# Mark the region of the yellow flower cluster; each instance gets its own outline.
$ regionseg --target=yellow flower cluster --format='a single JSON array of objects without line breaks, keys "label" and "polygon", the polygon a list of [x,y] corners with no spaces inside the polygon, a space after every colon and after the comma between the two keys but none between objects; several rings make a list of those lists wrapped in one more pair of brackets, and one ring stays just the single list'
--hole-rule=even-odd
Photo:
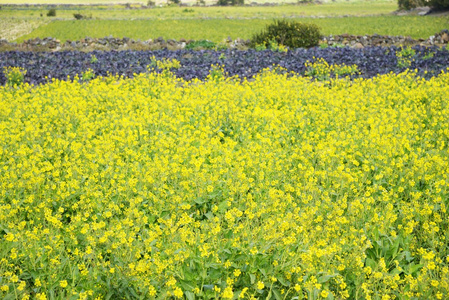
[{"label": "yellow flower cluster", "polygon": [[41,86],[0,87],[0,298],[56,298],[102,299],[169,297],[243,299],[278,298],[343,299],[447,299],[449,295],[448,205],[449,193],[449,102],[449,73],[426,81],[411,73],[383,75],[372,79],[334,80],[330,86],[292,74],[266,71],[250,81],[216,76],[213,80],[186,82],[167,73],[149,73],[126,79],[111,77],[82,81],[57,81]]}]

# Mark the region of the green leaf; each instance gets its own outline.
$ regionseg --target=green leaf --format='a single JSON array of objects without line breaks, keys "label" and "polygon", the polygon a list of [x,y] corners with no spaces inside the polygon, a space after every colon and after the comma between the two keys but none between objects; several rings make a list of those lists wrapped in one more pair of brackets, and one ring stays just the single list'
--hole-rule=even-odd
[{"label": "green leaf", "polygon": [[223,212],[227,210],[228,205],[228,201],[226,200],[224,201],[222,201],[218,206],[218,210],[219,212]]},{"label": "green leaf", "polygon": [[282,300],[283,298],[280,293],[277,289],[276,289],[271,290],[273,291],[274,296],[276,299],[277,300]]},{"label": "green leaf", "polygon": [[185,290],[190,291],[194,289],[194,285],[193,287],[190,283],[190,281],[180,280],[181,287]]},{"label": "green leaf", "polygon": [[399,239],[396,239],[396,240],[392,246],[387,250],[386,254],[386,258],[389,260],[394,259],[397,255],[399,247]]},{"label": "green leaf", "polygon": [[206,201],[200,197],[201,198],[197,198],[193,201],[196,203],[200,205],[205,203]]},{"label": "green leaf", "polygon": [[255,282],[256,276],[253,274],[249,274],[250,278],[251,285],[252,284],[256,283]]},{"label": "green leaf", "polygon": [[416,265],[412,264],[409,269],[409,274],[412,274],[416,272],[421,268],[424,266],[421,264]]},{"label": "green leaf", "polygon": [[204,215],[208,218],[207,219],[211,221],[212,219],[213,221],[214,216],[212,212],[208,211],[210,212],[208,212]]},{"label": "green leaf", "polygon": [[203,289],[206,290],[213,290],[214,286],[213,284],[208,284],[210,285],[203,285]]},{"label": "green leaf", "polygon": [[193,292],[189,291],[186,291],[184,292],[188,300],[195,300],[195,294]]},{"label": "green leaf", "polygon": [[232,254],[232,252],[228,249],[223,249],[222,251],[228,254]]},{"label": "green leaf", "polygon": [[283,286],[288,287],[290,286],[291,282],[287,280],[286,280],[282,277],[280,277],[276,279],[283,285]]},{"label": "green leaf", "polygon": [[370,258],[366,258],[365,264],[373,269],[375,269],[377,265],[377,264],[374,260]]},{"label": "green leaf", "polygon": [[331,279],[332,278],[337,276],[339,274],[334,274],[332,275],[324,275],[318,278],[318,283],[325,283]]}]

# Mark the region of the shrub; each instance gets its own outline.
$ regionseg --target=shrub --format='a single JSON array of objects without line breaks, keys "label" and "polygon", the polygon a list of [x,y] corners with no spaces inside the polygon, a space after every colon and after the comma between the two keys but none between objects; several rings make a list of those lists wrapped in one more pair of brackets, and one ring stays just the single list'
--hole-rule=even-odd
[{"label": "shrub", "polygon": [[82,73],[82,75],[81,80],[85,82],[92,80],[95,76],[95,72],[91,69],[90,68],[88,69]]},{"label": "shrub", "polygon": [[79,13],[75,13],[74,15],[73,13],[74,18],[78,20],[87,19],[91,19],[92,17],[93,16],[89,16],[83,15]]},{"label": "shrub", "polygon": [[425,5],[430,6],[438,9],[443,8],[449,8],[449,0],[431,0],[425,3],[428,3]]},{"label": "shrub", "polygon": [[222,6],[231,6],[240,5],[244,5],[244,0],[218,0],[217,5]]},{"label": "shrub", "polygon": [[283,20],[276,20],[275,22],[267,26],[265,30],[260,33],[256,34],[252,37],[250,46],[254,48],[257,45],[265,45],[268,49],[272,43],[275,42],[279,45],[286,46],[290,48],[301,48],[299,47],[308,48],[313,47],[318,45],[321,36],[319,27],[314,24],[310,24],[295,22],[291,22]]},{"label": "shrub", "polygon": [[413,57],[416,55],[416,51],[409,46],[407,47],[402,49],[396,53],[397,61],[397,66],[401,68],[409,68],[411,65]]},{"label": "shrub", "polygon": [[49,17],[53,17],[56,16],[56,9],[53,8],[51,9],[47,12],[47,16]]},{"label": "shrub", "polygon": [[410,10],[411,9],[422,6],[426,6],[429,4],[424,0],[398,0],[398,5],[400,9]]}]

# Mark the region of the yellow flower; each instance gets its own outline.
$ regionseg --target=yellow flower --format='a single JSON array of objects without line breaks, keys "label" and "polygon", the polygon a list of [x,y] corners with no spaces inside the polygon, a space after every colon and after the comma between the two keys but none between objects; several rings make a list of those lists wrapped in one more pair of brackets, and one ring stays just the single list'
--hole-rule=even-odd
[{"label": "yellow flower", "polygon": [[26,282],[25,281],[21,281],[18,286],[17,289],[20,291],[24,290],[26,286]]},{"label": "yellow flower", "polygon": [[150,285],[149,288],[149,295],[153,297],[154,296],[155,296],[157,292],[154,286]]},{"label": "yellow flower", "polygon": [[322,290],[320,294],[321,297],[323,298],[327,298],[329,294],[329,292],[325,290]]},{"label": "yellow flower", "polygon": [[178,298],[182,298],[183,296],[183,292],[179,287],[175,287],[173,293],[174,296]]},{"label": "yellow flower", "polygon": [[59,282],[60,287],[64,288],[67,287],[68,283],[66,280],[63,280]]},{"label": "yellow flower", "polygon": [[246,293],[248,289],[246,286],[245,289],[244,287],[239,295],[239,298],[244,298],[245,297],[245,293]]},{"label": "yellow flower", "polygon": [[233,297],[233,292],[231,287],[227,287],[223,290],[222,297],[222,298],[227,299],[232,299]]},{"label": "yellow flower", "polygon": [[262,281],[258,281],[257,284],[257,289],[260,290],[264,289],[265,286],[263,282]]},{"label": "yellow flower", "polygon": [[43,293],[37,293],[36,295],[36,299],[39,300],[47,300],[47,298],[45,294]]}]

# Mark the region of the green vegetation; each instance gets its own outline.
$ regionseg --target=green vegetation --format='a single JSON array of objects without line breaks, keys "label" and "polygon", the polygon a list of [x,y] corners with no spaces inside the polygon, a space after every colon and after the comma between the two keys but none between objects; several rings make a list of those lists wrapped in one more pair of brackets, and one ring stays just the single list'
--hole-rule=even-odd
[{"label": "green vegetation", "polygon": [[438,8],[448,8],[449,6],[449,0],[432,0],[428,1],[429,6],[435,7]]},{"label": "green vegetation", "polygon": [[403,9],[407,10],[418,7],[427,5],[425,0],[398,0],[398,5],[400,9]]},{"label": "green vegetation", "polygon": [[211,49],[215,48],[216,44],[212,42],[207,40],[200,40],[188,44],[186,47],[186,49],[192,49],[196,50],[201,49]]},{"label": "green vegetation", "polygon": [[310,48],[318,45],[321,36],[319,27],[314,24],[310,24],[295,22],[291,22],[284,20],[278,20],[267,26],[263,31],[254,35],[251,39],[252,47],[256,47],[258,45],[263,45],[267,47],[274,41],[279,45],[283,45],[292,48],[297,48],[301,47]]},{"label": "green vegetation", "polygon": [[[187,39],[200,40],[206,39],[215,42],[220,42],[229,35],[232,39],[238,38],[249,39],[254,34],[261,31],[272,20],[256,19],[237,20],[233,19],[185,20],[96,20],[72,20],[68,21],[56,20],[33,31],[17,39],[18,43],[29,38],[44,37],[55,37],[62,41],[82,39],[87,36],[100,38],[110,34],[116,37],[125,37],[144,40],[161,36],[167,39],[178,39],[183,38]],[[348,33],[358,35],[373,34],[410,36],[414,38],[426,38],[447,27],[449,17],[386,16],[372,17],[322,18],[302,18],[297,20],[318,25],[323,35]]]},{"label": "green vegetation", "polygon": [[[145,0],[78,0],[14,0],[0,0],[0,4],[56,4],[54,3],[63,4],[80,4],[84,5],[95,4],[119,4],[128,3],[134,5],[146,4],[149,2]],[[217,0],[181,0],[180,2],[187,5],[204,4],[211,5],[217,3]],[[246,2],[250,3],[254,2],[259,3],[276,2],[280,4],[290,3],[295,1],[289,0],[249,0]],[[333,3],[337,2],[341,2],[345,3],[350,2],[354,3],[365,2],[371,2],[368,0],[322,0],[321,2],[327,3],[332,1]],[[155,5],[167,5],[167,0],[149,0]],[[375,0],[378,2],[394,3],[396,0]]]},{"label": "green vegetation", "polygon": [[47,12],[47,16],[49,17],[53,17],[56,16],[56,9],[53,8],[51,9]]},{"label": "green vegetation", "polygon": [[[262,6],[250,7],[229,6],[225,7],[195,7],[189,8],[187,12],[185,7],[158,7],[151,9],[127,9],[122,5],[84,6],[58,7],[58,19],[73,19],[73,13],[76,12],[85,15],[92,15],[92,17],[99,19],[129,19],[133,18],[146,19],[187,19],[210,18],[230,18],[235,19],[252,18],[263,19],[305,17],[310,16],[340,16],[344,15],[353,16],[359,16],[388,14],[397,9],[397,4],[393,2],[381,2],[371,3],[332,3],[320,5],[284,5],[269,7]],[[18,7],[12,10],[12,7],[3,7],[0,11],[0,17],[31,18],[40,18],[40,13],[44,14],[48,11],[48,7],[44,6],[38,6],[34,7]],[[138,8],[141,6],[134,6]]]},{"label": "green vegetation", "polygon": [[17,67],[4,67],[3,70],[4,75],[6,78],[6,84],[13,87],[16,86],[23,84],[25,75],[27,71],[23,68]]}]

